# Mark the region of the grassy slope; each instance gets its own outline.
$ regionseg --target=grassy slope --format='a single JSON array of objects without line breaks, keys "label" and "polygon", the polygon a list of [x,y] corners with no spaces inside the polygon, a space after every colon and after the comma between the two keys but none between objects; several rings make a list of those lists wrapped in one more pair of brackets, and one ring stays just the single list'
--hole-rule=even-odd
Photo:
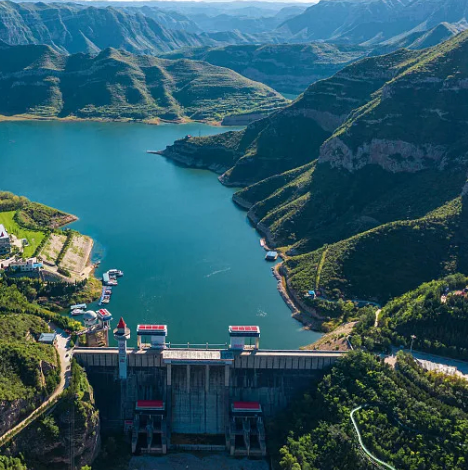
[{"label": "grassy slope", "polygon": [[29,246],[26,246],[23,253],[25,257],[31,257],[45,236],[45,233],[40,231],[33,231],[22,227],[15,221],[15,217],[16,211],[10,211],[6,212],[0,212],[0,224],[3,224],[8,232],[12,234],[21,239],[25,238],[29,241]]},{"label": "grassy slope", "polygon": [[[468,33],[464,33],[445,44],[422,54],[417,62],[412,61],[402,67],[403,71],[374,95],[370,103],[351,114],[349,118],[322,147],[319,162],[313,171],[305,170],[279,189],[269,178],[236,194],[253,204],[250,214],[272,237],[277,245],[282,246],[292,254],[310,252],[291,258],[286,264],[291,276],[291,286],[302,294],[314,285],[319,258],[323,244],[330,244],[320,283],[329,295],[386,300],[431,279],[468,268],[462,247],[466,245],[466,219],[465,198],[460,198],[466,179],[467,160],[466,119],[468,112],[462,84],[468,72],[462,60],[468,46]],[[373,152],[368,150],[375,139],[390,139],[413,146],[416,157],[404,155],[380,145]],[[418,113],[426,117],[423,126],[412,126]],[[287,180],[292,173],[274,177],[276,181]],[[432,153],[434,148],[443,155],[435,158]],[[438,113],[430,112],[437,107]],[[397,170],[400,164],[404,171]],[[423,156],[417,154],[420,148]]]},{"label": "grassy slope", "polygon": [[[341,294],[349,298],[367,299],[371,298],[383,302],[419,285],[424,281],[466,269],[464,257],[460,256],[461,246],[460,241],[466,239],[467,220],[461,200],[458,198],[424,217],[416,220],[390,222],[342,241],[329,245],[325,261],[321,271],[319,287],[333,297],[337,297]],[[321,248],[314,252],[290,258],[286,263],[292,287],[302,294],[314,286],[318,263],[322,252]]]},{"label": "grassy slope", "polygon": [[258,109],[272,109],[288,103],[283,97],[266,86],[252,81],[230,70],[214,66],[206,63],[186,60],[170,61],[148,56],[138,56],[108,48],[95,57],[83,54],[61,55],[47,46],[8,46],[4,44],[0,48],[0,90],[7,98],[0,105],[0,113],[6,115],[33,115],[45,117],[65,117],[127,119],[145,119],[158,118],[174,120],[183,118],[220,120],[227,114]]}]

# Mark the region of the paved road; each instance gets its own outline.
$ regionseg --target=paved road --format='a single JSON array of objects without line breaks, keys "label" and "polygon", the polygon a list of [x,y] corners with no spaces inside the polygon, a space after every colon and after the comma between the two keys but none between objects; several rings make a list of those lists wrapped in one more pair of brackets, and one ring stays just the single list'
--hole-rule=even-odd
[{"label": "paved road", "polygon": [[[412,354],[414,358],[420,360],[427,370],[435,370],[452,375],[454,375],[453,367],[456,369],[455,374],[468,380],[468,362],[458,360],[413,350],[403,349],[404,352]],[[394,355],[401,349],[393,348],[392,355]]]},{"label": "paved road", "polygon": [[56,348],[58,352],[61,369],[60,374],[60,381],[58,386],[51,396],[23,420],[0,437],[0,441],[3,445],[6,439],[7,440],[12,437],[24,426],[26,421],[31,422],[31,419],[36,418],[41,415],[52,401],[54,400],[69,386],[71,375],[70,365],[71,355],[68,348],[70,337],[62,330],[56,327],[52,324],[48,325],[57,332],[57,341]]},{"label": "paved road", "polygon": [[[381,468],[382,467],[392,470],[397,470],[393,466],[379,459],[370,452],[366,447],[363,442],[361,434],[354,416],[355,413],[364,407],[360,406],[351,411],[350,416],[353,425],[358,438],[359,444],[364,453],[371,459],[374,464]],[[368,405],[363,405],[366,406]]]}]

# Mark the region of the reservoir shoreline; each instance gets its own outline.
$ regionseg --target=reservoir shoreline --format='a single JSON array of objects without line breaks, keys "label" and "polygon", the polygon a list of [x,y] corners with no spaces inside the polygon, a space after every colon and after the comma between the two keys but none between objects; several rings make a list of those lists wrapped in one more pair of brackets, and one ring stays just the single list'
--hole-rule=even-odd
[{"label": "reservoir shoreline", "polygon": [[[98,122],[75,122],[71,125],[56,121],[20,121],[0,123],[0,152],[4,157],[0,186],[4,189],[79,216],[72,228],[93,238],[94,245],[91,262],[102,261],[95,271],[96,278],[116,265],[126,273],[108,308],[116,319],[123,315],[131,330],[141,323],[168,324],[169,340],[174,343],[224,343],[227,338],[227,327],[233,324],[259,325],[262,332],[261,347],[269,349],[295,349],[313,342],[321,335],[299,328],[288,307],[278,296],[277,282],[264,258],[264,250],[259,246],[257,231],[247,222],[244,211],[230,201],[235,189],[220,185],[213,173],[180,167],[172,162],[146,153],[148,148],[162,148],[187,135],[211,135],[223,132],[222,128],[193,123],[180,125],[148,126],[136,123],[132,126]],[[31,169],[25,176],[23,170],[25,163]],[[136,337],[131,337],[130,345],[136,344]],[[63,153],[64,146],[67,150],[66,159]]]}]

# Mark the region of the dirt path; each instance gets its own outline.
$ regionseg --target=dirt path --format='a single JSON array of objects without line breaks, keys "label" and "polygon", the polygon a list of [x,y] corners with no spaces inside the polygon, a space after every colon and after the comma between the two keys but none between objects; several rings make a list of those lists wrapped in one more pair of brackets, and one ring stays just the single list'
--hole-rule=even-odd
[{"label": "dirt path", "polygon": [[300,348],[306,350],[315,350],[338,351],[347,351],[351,350],[348,338],[357,322],[350,322],[340,326],[331,332],[326,334],[319,339],[315,342],[307,346]]}]

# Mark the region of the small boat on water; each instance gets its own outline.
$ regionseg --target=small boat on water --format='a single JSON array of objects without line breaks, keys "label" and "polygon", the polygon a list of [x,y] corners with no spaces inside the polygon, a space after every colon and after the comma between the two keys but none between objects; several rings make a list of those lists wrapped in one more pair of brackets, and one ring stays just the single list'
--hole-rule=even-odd
[{"label": "small boat on water", "polygon": [[265,238],[261,238],[260,240],[260,244],[262,248],[263,247],[264,248],[266,244],[266,242]]},{"label": "small boat on water", "polygon": [[269,251],[266,253],[265,260],[270,261],[276,261],[278,257],[278,252],[274,251]]},{"label": "small boat on water", "polygon": [[118,277],[122,277],[124,275],[123,271],[116,269],[110,269],[108,272],[111,277],[114,276]]},{"label": "small boat on water", "polygon": [[85,310],[87,308],[87,304],[83,303],[81,304],[71,305],[70,308],[70,310],[74,310],[79,309]]},{"label": "small boat on water", "polygon": [[82,315],[85,313],[84,309],[80,309],[76,308],[78,309],[74,309],[71,311],[71,315],[73,316],[77,316]]},{"label": "small boat on water", "polygon": [[102,277],[102,281],[105,286],[114,286],[118,284],[117,279],[116,281],[116,276],[110,275],[110,273],[109,272],[105,272]]}]

